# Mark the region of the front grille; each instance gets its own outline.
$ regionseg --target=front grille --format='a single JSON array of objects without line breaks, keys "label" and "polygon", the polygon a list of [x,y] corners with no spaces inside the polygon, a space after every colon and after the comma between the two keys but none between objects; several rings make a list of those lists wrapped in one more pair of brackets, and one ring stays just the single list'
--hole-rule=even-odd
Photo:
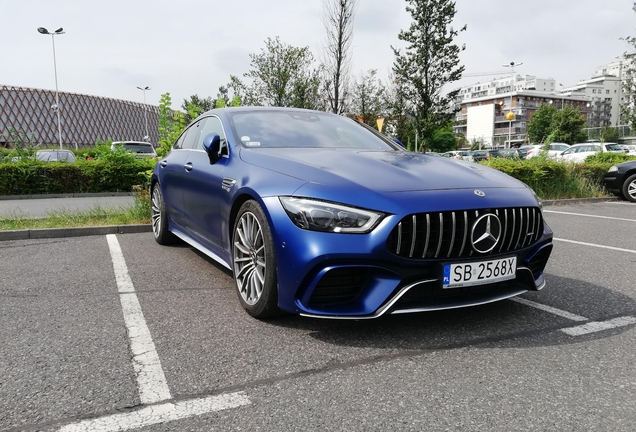
[{"label": "front grille", "polygon": [[332,269],[324,274],[313,291],[310,300],[311,307],[330,305],[339,305],[349,303],[356,299],[369,280],[368,269],[359,267],[347,267]]},{"label": "front grille", "polygon": [[[540,209],[536,207],[516,207],[513,208],[487,209],[413,214],[402,219],[390,234],[387,243],[387,247],[390,252],[401,257],[417,259],[446,258],[458,258],[511,252],[528,246],[538,241],[544,229],[542,215]],[[482,254],[474,250],[471,243],[471,237],[472,227],[478,218],[489,213],[497,215],[501,225],[501,236],[494,249],[487,253]]]}]

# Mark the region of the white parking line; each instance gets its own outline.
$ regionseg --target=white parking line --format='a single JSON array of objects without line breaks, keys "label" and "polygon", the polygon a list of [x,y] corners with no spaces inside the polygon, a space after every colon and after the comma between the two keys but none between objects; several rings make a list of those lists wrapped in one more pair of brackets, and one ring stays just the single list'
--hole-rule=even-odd
[{"label": "white parking line", "polygon": [[581,245],[594,247],[612,250],[623,252],[634,253],[636,253],[636,250],[627,249],[608,246],[590,243],[576,241],[559,238],[553,238],[553,240],[558,241],[576,244]]},{"label": "white parking line", "polygon": [[569,312],[565,311],[549,306],[538,303],[519,297],[509,299],[511,300],[528,306],[548,312],[555,315],[575,321],[589,321],[589,319]]},{"label": "white parking line", "polygon": [[543,213],[550,213],[559,214],[570,215],[597,218],[615,220],[627,221],[636,222],[636,219],[621,218],[605,216],[576,213],[570,212],[565,212],[550,210],[545,210],[544,208]]},{"label": "white parking line", "polygon": [[149,404],[171,399],[171,395],[168,386],[155,346],[144,318],[134,287],[130,278],[124,257],[115,234],[106,235],[109,246],[125,322],[128,332],[130,347],[133,357],[133,366],[136,375],[141,404]]},{"label": "white parking line", "polygon": [[150,406],[132,412],[116,414],[96,419],[86,420],[73,424],[67,425],[58,430],[61,432],[86,432],[90,431],[111,432],[117,432],[130,430],[182,419],[193,416],[237,407],[250,404],[249,398],[242,392],[228,394],[172,403],[167,403]]},{"label": "white parking line", "polygon": [[[625,326],[632,324],[636,324],[636,317],[624,316],[605,321],[591,321],[585,324],[573,327],[563,328],[559,330],[571,336],[579,336],[592,333],[615,328]],[[549,306],[531,301],[520,297],[508,299],[555,315],[575,321],[589,321],[588,318]]]},{"label": "white parking line", "polygon": [[142,405],[153,404],[131,412],[115,414],[93,419],[85,420],[63,426],[59,430],[65,432],[111,431],[116,432],[140,428],[250,404],[251,402],[244,392],[238,392],[176,402],[167,402],[156,404],[172,398],[155,346],[146,323],[116,235],[106,235],[110,251],[125,322],[128,331],[130,346],[133,356],[133,366],[136,376],[140,398]]},{"label": "white parking line", "polygon": [[632,324],[636,324],[636,318],[629,316],[622,317],[619,317],[611,320],[600,322],[590,322],[579,326],[562,329],[560,330],[572,336],[578,336],[605,330],[624,326]]}]

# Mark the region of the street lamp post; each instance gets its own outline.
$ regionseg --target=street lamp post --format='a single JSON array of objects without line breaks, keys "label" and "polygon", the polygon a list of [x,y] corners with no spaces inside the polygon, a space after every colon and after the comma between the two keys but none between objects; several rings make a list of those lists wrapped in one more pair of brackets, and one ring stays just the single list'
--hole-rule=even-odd
[{"label": "street lamp post", "polygon": [[40,34],[51,35],[52,39],[53,51],[54,66],[55,82],[55,95],[56,99],[55,110],[57,114],[58,130],[58,138],[59,142],[60,150],[62,149],[61,122],[59,99],[58,85],[56,63],[56,56],[55,49],[54,36],[64,34],[63,28],[61,27],[56,30],[52,33],[43,27],[38,27],[37,30]]},{"label": "street lamp post", "polygon": [[562,95],[561,102],[561,110],[563,110],[564,106],[564,88],[563,84],[559,83],[559,85],[561,88],[561,97]]},{"label": "street lamp post", "polygon": [[149,143],[149,139],[148,121],[147,117],[146,96],[146,92],[147,90],[151,90],[149,86],[141,87],[137,86],[137,89],[143,90],[144,106],[145,130],[146,134],[145,133],[144,141],[148,141]]},{"label": "street lamp post", "polygon": [[514,119],[514,113],[512,110],[513,97],[514,87],[514,82],[515,76],[514,71],[514,67],[522,65],[524,63],[509,62],[511,63],[502,65],[504,67],[509,67],[511,70],[510,96],[510,102],[509,113],[506,114],[506,117],[509,121],[508,145],[509,149],[511,146],[511,140],[512,122]]}]

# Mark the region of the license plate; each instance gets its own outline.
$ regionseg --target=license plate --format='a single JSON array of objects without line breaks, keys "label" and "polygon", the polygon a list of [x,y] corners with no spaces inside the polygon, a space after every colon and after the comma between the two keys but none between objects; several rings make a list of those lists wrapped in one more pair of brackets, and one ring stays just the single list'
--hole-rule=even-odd
[{"label": "license plate", "polygon": [[516,274],[516,256],[505,258],[478,262],[447,264],[444,265],[443,276],[443,289],[479,285],[497,282],[515,278]]}]

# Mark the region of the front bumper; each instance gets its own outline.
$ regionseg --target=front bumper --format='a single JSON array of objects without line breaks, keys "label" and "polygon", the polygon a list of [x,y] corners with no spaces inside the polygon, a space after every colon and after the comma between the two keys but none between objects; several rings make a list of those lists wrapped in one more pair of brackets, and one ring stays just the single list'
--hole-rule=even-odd
[{"label": "front bumper", "polygon": [[[292,223],[279,205],[271,203],[268,207],[274,231],[279,283],[279,306],[287,311],[313,317],[345,319],[370,319],[384,315],[457,308],[488,303],[512,297],[531,290],[541,290],[545,285],[543,271],[552,250],[552,230],[545,224],[537,241],[518,250],[478,257],[413,259],[390,253],[386,245],[391,232],[403,215],[390,215],[373,232],[363,235],[325,233],[301,230]],[[518,257],[516,278],[507,281],[469,287],[442,289],[443,264],[474,262],[513,256]]]}]

